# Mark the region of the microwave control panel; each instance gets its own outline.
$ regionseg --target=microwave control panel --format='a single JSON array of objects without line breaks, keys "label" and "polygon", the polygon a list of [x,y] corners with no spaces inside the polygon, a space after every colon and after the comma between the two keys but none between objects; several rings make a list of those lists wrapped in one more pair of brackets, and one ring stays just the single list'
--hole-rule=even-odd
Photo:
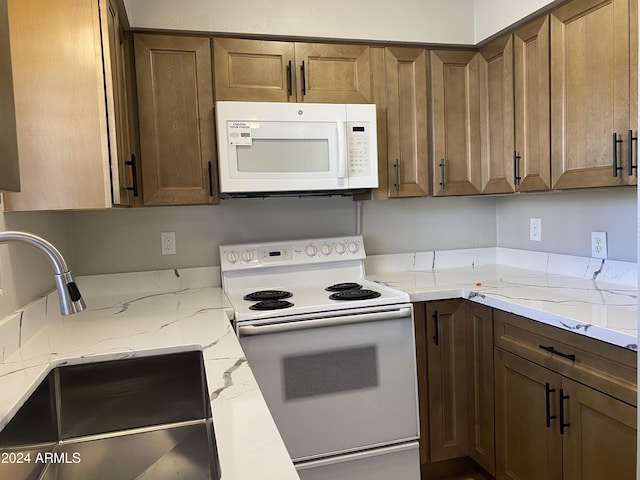
[{"label": "microwave control panel", "polygon": [[347,122],[347,148],[349,177],[366,177],[371,176],[371,148],[370,143],[371,141],[370,122]]}]

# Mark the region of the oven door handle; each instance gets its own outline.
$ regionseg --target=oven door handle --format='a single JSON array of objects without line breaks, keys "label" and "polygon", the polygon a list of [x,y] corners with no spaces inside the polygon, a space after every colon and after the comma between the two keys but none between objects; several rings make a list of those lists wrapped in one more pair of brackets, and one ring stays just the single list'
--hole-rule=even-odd
[{"label": "oven door handle", "polygon": [[345,315],[334,317],[320,318],[308,320],[296,320],[283,323],[257,326],[253,325],[242,325],[238,327],[238,334],[240,337],[247,336],[297,331],[315,328],[370,322],[403,318],[411,318],[411,308],[406,307],[396,310],[359,314]]}]

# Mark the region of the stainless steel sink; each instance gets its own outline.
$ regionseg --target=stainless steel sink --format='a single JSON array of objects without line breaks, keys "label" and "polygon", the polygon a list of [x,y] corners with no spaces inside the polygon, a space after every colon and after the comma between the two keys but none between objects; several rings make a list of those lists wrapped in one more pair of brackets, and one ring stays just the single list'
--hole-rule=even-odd
[{"label": "stainless steel sink", "polygon": [[185,352],[165,355],[61,367],[54,369],[41,384],[0,434],[0,478],[34,480],[69,480],[102,479],[106,480],[171,479],[215,480],[221,477],[201,352]]}]

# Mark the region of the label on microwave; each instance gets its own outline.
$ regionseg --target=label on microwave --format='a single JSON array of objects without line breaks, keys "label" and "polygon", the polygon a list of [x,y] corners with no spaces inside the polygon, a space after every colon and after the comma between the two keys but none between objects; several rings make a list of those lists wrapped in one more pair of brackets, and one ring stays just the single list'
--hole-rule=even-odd
[{"label": "label on microwave", "polygon": [[233,122],[227,122],[228,134],[228,139],[229,145],[245,145],[252,146],[251,122],[239,122],[235,121]]}]

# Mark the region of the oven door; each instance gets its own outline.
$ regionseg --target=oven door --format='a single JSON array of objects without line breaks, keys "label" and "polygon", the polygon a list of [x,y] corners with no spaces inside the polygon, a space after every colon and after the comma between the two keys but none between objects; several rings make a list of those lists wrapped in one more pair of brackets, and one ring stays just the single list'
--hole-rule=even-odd
[{"label": "oven door", "polygon": [[367,313],[318,318],[311,316],[293,322],[255,325],[243,324],[238,327],[240,341],[252,370],[293,460],[298,461],[355,451],[414,440],[418,437],[418,415],[415,352],[412,306],[408,304],[393,308],[367,309]]}]

